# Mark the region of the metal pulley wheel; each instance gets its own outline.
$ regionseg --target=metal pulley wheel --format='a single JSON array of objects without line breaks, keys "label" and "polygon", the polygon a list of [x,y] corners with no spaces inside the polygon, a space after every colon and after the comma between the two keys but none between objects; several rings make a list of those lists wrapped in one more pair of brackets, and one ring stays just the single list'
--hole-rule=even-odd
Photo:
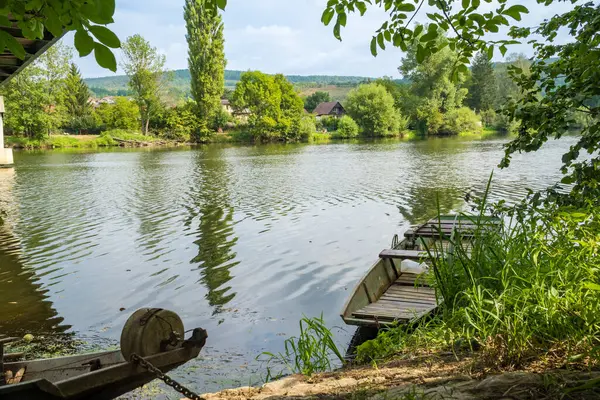
[{"label": "metal pulley wheel", "polygon": [[184,338],[184,327],[181,318],[175,313],[171,311],[158,308],[144,308],[133,313],[126,322],[123,328],[120,340],[121,351],[125,360],[130,360],[131,355],[134,353],[141,357],[147,357],[176,348]]}]

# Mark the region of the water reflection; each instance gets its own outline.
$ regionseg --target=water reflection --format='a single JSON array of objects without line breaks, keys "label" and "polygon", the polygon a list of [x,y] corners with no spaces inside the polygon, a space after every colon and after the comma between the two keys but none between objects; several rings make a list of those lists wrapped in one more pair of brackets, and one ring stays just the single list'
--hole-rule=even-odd
[{"label": "water reflection", "polygon": [[235,261],[236,253],[232,250],[239,239],[234,236],[233,221],[234,212],[228,191],[229,177],[229,168],[226,160],[222,155],[223,150],[217,147],[208,147],[194,154],[194,169],[193,186],[190,190],[192,204],[189,208],[190,214],[186,225],[192,226],[197,237],[194,243],[198,248],[198,254],[190,261],[200,273],[200,282],[207,287],[208,291],[206,295],[209,305],[213,307],[213,314],[220,313],[225,305],[235,297],[235,293],[227,284],[232,278],[231,269],[240,263]]},{"label": "water reflection", "polygon": [[21,334],[28,332],[58,333],[65,331],[71,327],[63,324],[63,318],[58,316],[47,294],[49,290],[43,288],[33,270],[26,268],[21,258],[22,250],[20,242],[13,231],[12,226],[17,217],[18,209],[13,195],[14,169],[0,169],[0,317],[0,333]]}]

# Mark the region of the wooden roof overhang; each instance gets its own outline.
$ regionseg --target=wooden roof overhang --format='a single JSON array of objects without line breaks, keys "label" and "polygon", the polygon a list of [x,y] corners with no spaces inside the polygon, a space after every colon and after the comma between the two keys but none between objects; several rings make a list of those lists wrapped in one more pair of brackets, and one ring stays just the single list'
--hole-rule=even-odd
[{"label": "wooden roof overhang", "polygon": [[9,27],[0,25],[0,29],[8,33],[16,39],[23,47],[25,51],[25,58],[22,60],[14,55],[6,48],[0,55],[0,87],[4,86],[10,79],[16,75],[31,63],[63,36],[56,37],[45,29],[43,38],[34,40],[25,38],[20,28],[14,23]]}]

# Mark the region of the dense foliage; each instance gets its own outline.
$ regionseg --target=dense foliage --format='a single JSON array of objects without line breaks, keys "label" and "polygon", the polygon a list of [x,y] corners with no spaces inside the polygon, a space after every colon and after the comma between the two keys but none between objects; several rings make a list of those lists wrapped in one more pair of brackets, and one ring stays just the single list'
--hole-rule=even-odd
[{"label": "dense foliage", "polygon": [[349,116],[345,115],[339,119],[337,125],[337,129],[332,135],[338,138],[353,138],[358,136],[359,132],[359,127],[357,123]]},{"label": "dense foliage", "polygon": [[187,33],[186,37],[188,44],[188,62],[191,79],[191,94],[196,103],[199,121],[201,125],[198,134],[198,138],[209,136],[209,122],[221,108],[220,101],[224,88],[224,70],[225,66],[223,24],[219,13],[216,9],[204,6],[204,0],[186,0],[184,8],[184,18],[186,22]]},{"label": "dense foliage", "polygon": [[82,78],[79,70],[75,64],[71,63],[69,71],[64,83],[65,87],[65,108],[67,120],[65,126],[77,133],[81,133],[82,130],[86,130],[94,126],[94,122],[92,114],[92,108],[89,101],[90,93],[88,88]]},{"label": "dense foliage", "polygon": [[[98,64],[113,71],[117,69],[116,60],[110,48],[120,48],[120,42],[116,35],[104,25],[112,23],[115,9],[115,0],[88,0],[84,2],[77,0],[53,1],[29,0],[23,1],[3,1],[0,5],[0,25],[8,27],[14,24],[20,29],[26,39],[44,39],[44,31],[48,30],[56,37],[60,37],[66,31],[75,31],[74,42],[76,48],[81,56],[86,56],[93,51]],[[18,41],[7,31],[3,29],[0,33],[0,52],[7,50],[22,60],[26,58],[26,54],[22,44]]]},{"label": "dense foliage", "polygon": [[151,44],[140,35],[137,34],[127,38],[123,45],[123,59],[122,66],[128,77],[128,85],[139,108],[139,112],[141,119],[141,129],[144,134],[148,134],[150,119],[157,110],[161,108],[161,100],[160,96],[165,78],[165,72],[164,67],[166,60],[165,56],[159,53],[156,48],[151,46]]},{"label": "dense foliage", "polygon": [[383,86],[374,83],[362,85],[350,92],[346,101],[346,109],[348,113],[359,126],[364,135],[369,136],[391,136],[401,134],[401,117],[394,105],[394,99]]},{"label": "dense foliage", "polygon": [[251,71],[243,74],[232,96],[232,104],[239,112],[248,113],[248,127],[254,138],[261,141],[272,140],[281,140],[292,141],[300,139],[300,121],[304,111],[302,100],[294,90],[292,84],[288,82],[283,75],[269,75],[256,71]]},{"label": "dense foliage", "polygon": [[[532,207],[527,201],[515,208],[505,210],[500,216],[509,217],[510,224],[495,231],[486,227],[486,220],[477,215],[470,217],[478,226],[470,253],[464,252],[459,236],[453,239],[453,256],[435,258],[432,283],[444,300],[444,306],[433,320],[424,321],[411,331],[401,326],[381,334],[378,338],[359,347],[357,356],[364,361],[383,359],[398,352],[411,352],[439,350],[459,353],[480,350],[485,366],[503,369],[523,367],[534,361],[562,367],[569,364],[581,367],[598,365],[597,349],[599,345],[600,315],[596,310],[600,303],[600,260],[598,256],[600,239],[599,209],[595,207],[580,209],[563,209],[553,206],[546,208]],[[443,250],[432,246],[430,252]]]}]

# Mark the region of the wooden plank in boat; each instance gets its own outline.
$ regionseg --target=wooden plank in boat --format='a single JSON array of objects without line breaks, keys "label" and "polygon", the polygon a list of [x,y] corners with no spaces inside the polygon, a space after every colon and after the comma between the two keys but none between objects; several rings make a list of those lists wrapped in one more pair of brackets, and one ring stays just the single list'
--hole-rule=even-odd
[{"label": "wooden plank in boat", "polygon": [[385,249],[379,253],[379,257],[382,258],[405,259],[415,259],[419,260],[428,257],[428,252],[409,250],[403,250]]},{"label": "wooden plank in boat", "polygon": [[399,278],[394,282],[394,284],[410,286],[428,286],[426,279],[424,277],[406,276],[405,274],[401,274]]},{"label": "wooden plank in boat", "polygon": [[392,310],[390,311],[399,310],[408,310],[421,311],[430,309],[436,306],[435,301],[428,304],[415,303],[403,302],[393,302],[383,301],[379,301],[371,304],[358,311],[363,311]]},{"label": "wooden plank in boat", "polygon": [[412,302],[416,303],[427,304],[436,303],[437,299],[433,296],[427,297],[419,297],[419,298],[407,296],[397,295],[399,296],[391,295],[383,295],[380,300],[391,301],[395,301]]},{"label": "wooden plank in boat", "polygon": [[417,286],[397,284],[395,283],[390,286],[386,292],[394,292],[417,293],[430,293],[435,294],[435,290],[433,288],[426,286]]}]

